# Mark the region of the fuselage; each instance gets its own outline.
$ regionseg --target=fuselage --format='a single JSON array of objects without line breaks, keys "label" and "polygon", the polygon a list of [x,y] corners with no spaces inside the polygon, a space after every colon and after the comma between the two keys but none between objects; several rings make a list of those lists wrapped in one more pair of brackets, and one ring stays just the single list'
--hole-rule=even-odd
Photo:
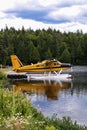
[{"label": "fuselage", "polygon": [[51,72],[55,71],[66,70],[70,68],[71,67],[70,64],[59,63],[61,62],[57,61],[52,60],[54,61],[49,62],[51,61],[45,61],[35,64],[28,65],[20,67],[15,70],[17,72]]}]

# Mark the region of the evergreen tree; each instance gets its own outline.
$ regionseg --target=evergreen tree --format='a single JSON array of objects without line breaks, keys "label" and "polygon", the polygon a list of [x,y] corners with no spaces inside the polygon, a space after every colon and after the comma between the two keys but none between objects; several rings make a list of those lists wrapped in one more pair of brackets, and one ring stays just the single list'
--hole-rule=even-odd
[{"label": "evergreen tree", "polygon": [[38,50],[34,45],[32,41],[29,45],[29,62],[32,63],[32,62],[35,63],[40,60],[40,56]]},{"label": "evergreen tree", "polygon": [[60,58],[61,61],[64,62],[69,62],[70,64],[71,60],[71,56],[67,48],[66,48],[63,52]]},{"label": "evergreen tree", "polygon": [[46,53],[45,51],[45,59],[52,59],[52,54],[49,48],[48,49]]},{"label": "evergreen tree", "polygon": [[57,30],[53,30],[50,28],[48,28],[47,32],[45,29],[33,31],[30,27],[27,31],[23,26],[21,30],[15,30],[15,29],[11,27],[9,30],[7,26],[6,27],[6,28],[1,30],[0,33],[0,64],[6,65],[7,64],[11,64],[10,57],[11,54],[15,54],[26,64],[33,62],[33,63],[46,59],[56,58],[61,60],[64,62],[70,62],[74,64],[87,64],[87,34],[83,34],[82,31],[77,30],[77,32],[75,33],[71,32],[67,33],[66,32],[62,33],[61,32]]}]

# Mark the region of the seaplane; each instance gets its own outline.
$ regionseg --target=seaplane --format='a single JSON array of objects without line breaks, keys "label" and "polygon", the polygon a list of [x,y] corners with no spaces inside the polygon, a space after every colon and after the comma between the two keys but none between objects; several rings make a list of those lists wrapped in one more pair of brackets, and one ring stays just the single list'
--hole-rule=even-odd
[{"label": "seaplane", "polygon": [[69,74],[61,74],[61,72],[67,70],[71,68],[71,64],[66,63],[62,63],[59,61],[55,59],[51,60],[45,60],[41,62],[38,62],[34,64],[27,65],[23,65],[19,58],[15,55],[11,55],[11,59],[13,68],[13,71],[17,73],[17,74],[20,73],[25,73],[25,76],[26,74],[28,80],[50,80],[57,79],[62,80],[66,78],[70,78],[72,76]]}]

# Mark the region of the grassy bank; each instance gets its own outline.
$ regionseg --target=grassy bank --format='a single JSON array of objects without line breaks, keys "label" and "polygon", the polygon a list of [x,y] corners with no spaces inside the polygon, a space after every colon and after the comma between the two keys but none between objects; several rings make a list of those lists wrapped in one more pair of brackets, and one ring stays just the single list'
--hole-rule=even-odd
[{"label": "grassy bank", "polygon": [[27,101],[26,97],[26,93],[25,95],[21,93],[14,93],[13,88],[9,90],[8,88],[10,84],[9,84],[8,80],[7,80],[5,75],[1,72],[0,73],[0,77],[1,75],[0,82],[0,130],[87,130],[87,127],[83,126],[79,126],[76,122],[74,123],[73,124],[71,120],[68,116],[68,118],[65,117],[61,120],[56,117],[56,115],[53,115],[53,117],[51,119],[47,117],[45,118],[42,113],[33,107],[29,101]]}]

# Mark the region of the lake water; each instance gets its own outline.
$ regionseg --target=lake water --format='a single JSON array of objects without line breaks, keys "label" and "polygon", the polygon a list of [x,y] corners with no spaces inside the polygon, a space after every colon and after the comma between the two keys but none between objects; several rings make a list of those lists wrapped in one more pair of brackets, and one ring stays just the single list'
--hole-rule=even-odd
[{"label": "lake water", "polygon": [[15,85],[14,90],[15,92],[20,91],[26,93],[27,99],[31,101],[32,105],[38,109],[46,116],[47,116],[51,117],[54,113],[57,114],[58,117],[61,118],[65,116],[69,116],[74,121],[76,120],[78,124],[85,125],[87,126],[87,66],[76,66],[72,68],[72,72],[68,72],[72,74],[72,80],[70,81],[65,82],[53,81],[34,81],[30,82],[22,81],[17,81],[13,83]]}]

